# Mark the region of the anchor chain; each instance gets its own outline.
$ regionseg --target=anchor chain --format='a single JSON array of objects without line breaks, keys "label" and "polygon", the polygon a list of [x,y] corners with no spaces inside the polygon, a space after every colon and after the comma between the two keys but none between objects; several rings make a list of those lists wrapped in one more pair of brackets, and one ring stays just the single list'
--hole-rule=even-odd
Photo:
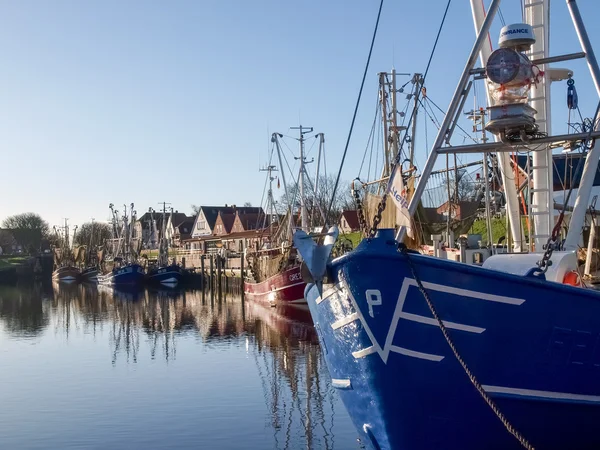
[{"label": "anchor chain", "polygon": [[534,448],[518,430],[513,426],[499,409],[497,405],[485,391],[475,376],[470,370],[466,363],[460,355],[443,322],[440,318],[435,307],[432,302],[420,279],[417,275],[414,265],[404,245],[400,244],[399,247],[401,251],[406,257],[410,267],[413,276],[417,284],[419,290],[423,296],[445,339],[457,360],[473,385],[480,395],[504,426],[508,432],[514,436],[525,449],[530,450],[534,450]]},{"label": "anchor chain", "polygon": [[363,232],[365,236],[369,236],[369,230],[367,222],[365,217],[364,210],[364,206],[361,199],[357,189],[355,187],[354,182],[356,181],[361,182],[359,178],[357,178],[352,182],[352,186],[351,188],[353,197],[357,208],[357,212],[359,223],[359,225]]},{"label": "anchor chain", "polygon": [[541,272],[545,274],[548,269],[552,264],[551,257],[555,248],[557,245],[562,223],[564,218],[564,208],[559,217],[550,237],[547,242],[545,247],[545,251],[541,260],[537,264]]}]

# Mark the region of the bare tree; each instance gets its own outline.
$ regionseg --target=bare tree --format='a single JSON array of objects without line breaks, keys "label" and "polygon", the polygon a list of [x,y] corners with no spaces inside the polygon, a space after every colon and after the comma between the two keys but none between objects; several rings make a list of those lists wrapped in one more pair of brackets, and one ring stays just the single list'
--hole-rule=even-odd
[{"label": "bare tree", "polygon": [[86,222],[78,229],[74,239],[75,244],[89,246],[91,242],[91,249],[101,246],[107,240],[112,238],[111,226],[109,224],[100,222]]},{"label": "bare tree", "polygon": [[[356,208],[350,189],[350,183],[345,181],[340,182],[332,202],[332,198],[335,184],[335,177],[331,175],[326,177],[322,175],[319,179],[316,195],[314,193],[315,184],[311,181],[306,182],[305,187],[305,202],[313,225],[323,225],[322,214],[326,216],[326,225],[332,225],[338,222],[343,210],[354,209]],[[287,188],[294,212],[298,211],[300,207],[300,198],[297,184],[291,184]],[[285,214],[288,209],[288,200],[284,192],[277,203],[278,209],[278,213]]]}]

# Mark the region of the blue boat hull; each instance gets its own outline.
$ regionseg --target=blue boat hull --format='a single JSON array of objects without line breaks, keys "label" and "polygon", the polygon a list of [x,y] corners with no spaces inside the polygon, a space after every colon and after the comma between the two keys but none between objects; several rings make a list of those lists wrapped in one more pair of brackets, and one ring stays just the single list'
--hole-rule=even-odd
[{"label": "blue boat hull", "polygon": [[364,443],[372,448],[391,449],[518,449],[520,445],[482,399],[453,354],[418,287],[408,262],[409,258],[463,359],[512,425],[538,449],[600,448],[600,433],[596,430],[600,419],[600,293],[532,278],[521,277],[421,255],[399,253],[390,230],[382,230],[376,238],[363,241],[356,250],[328,264],[327,282],[319,289],[314,283],[307,286],[306,295],[332,379]]},{"label": "blue boat hull", "polygon": [[122,267],[116,268],[107,274],[98,277],[98,282],[103,285],[114,286],[139,286],[143,284],[145,277],[144,268],[138,264],[129,264]]},{"label": "blue boat hull", "polygon": [[176,265],[169,265],[171,266],[161,267],[155,268],[148,272],[147,277],[148,282],[155,284],[160,284],[170,286],[175,286],[181,281],[182,277],[182,270],[180,266]]}]

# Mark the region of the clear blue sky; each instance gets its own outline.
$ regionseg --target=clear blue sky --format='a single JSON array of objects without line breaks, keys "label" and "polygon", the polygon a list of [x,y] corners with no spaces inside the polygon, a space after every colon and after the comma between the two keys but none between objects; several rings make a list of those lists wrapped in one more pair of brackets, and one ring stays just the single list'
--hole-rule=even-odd
[{"label": "clear blue sky", "polygon": [[[134,202],[141,213],[164,199],[180,211],[191,212],[190,204],[260,203],[264,178],[257,168],[267,160],[269,131],[284,132],[301,122],[325,133],[329,171],[339,164],[360,82],[378,6],[378,0],[232,1],[51,1],[4,1],[0,9],[0,54],[3,60],[0,76],[0,144],[2,148],[0,218],[26,211],[38,212],[54,226],[67,216],[74,223],[108,218],[108,205]],[[371,126],[377,90],[377,72],[389,70],[394,65],[399,72],[423,72],[447,1],[386,1],[344,178],[356,177]],[[475,36],[468,1],[454,0],[427,83],[429,97],[446,108]],[[551,54],[580,51],[564,1],[553,1]],[[574,69],[583,109],[589,116],[597,101],[584,62],[558,64]],[[600,32],[590,17],[597,17],[600,9],[596,0],[579,0],[593,44],[600,43]],[[507,23],[521,21],[518,1],[506,1],[501,10]],[[559,121],[565,121],[565,86],[555,87]],[[495,44],[500,24],[499,20],[491,37]],[[424,160],[425,148],[422,136],[419,152]],[[429,125],[429,144],[435,135]]]}]

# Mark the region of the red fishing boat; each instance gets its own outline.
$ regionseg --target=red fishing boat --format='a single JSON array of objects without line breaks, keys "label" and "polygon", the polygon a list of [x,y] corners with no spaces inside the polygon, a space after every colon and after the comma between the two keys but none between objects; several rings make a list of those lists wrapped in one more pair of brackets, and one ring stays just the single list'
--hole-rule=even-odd
[{"label": "red fishing boat", "polygon": [[[298,139],[300,155],[297,159],[300,164],[297,184],[292,188],[293,196],[288,190],[285,178],[285,172],[281,171],[287,207],[287,213],[283,221],[275,211],[272,184],[277,178],[273,176],[273,172],[277,172],[276,166],[271,164],[260,170],[268,172],[269,187],[265,211],[268,211],[263,222],[263,231],[269,230],[269,243],[266,248],[246,251],[244,256],[248,264],[248,268],[244,290],[246,295],[268,302],[273,306],[277,304],[305,304],[304,291],[306,285],[301,274],[301,258],[292,244],[292,230],[296,229],[295,220],[300,220],[300,229],[308,232],[311,226],[319,226],[315,209],[319,209],[323,223],[325,218],[320,207],[315,208],[315,199],[319,183],[308,182],[312,197],[310,202],[313,216],[309,219],[309,213],[305,193],[305,180],[308,176],[305,166],[307,163],[304,152],[305,135],[313,132],[313,127],[292,127],[300,131]],[[324,139],[323,133],[318,133],[315,138],[319,139],[319,146],[315,181],[319,176],[319,164],[323,153]],[[280,167],[282,167],[281,148],[278,140],[284,136],[274,132],[271,140],[276,148]],[[299,201],[300,211],[293,212],[295,202]]]},{"label": "red fishing boat", "polygon": [[246,281],[244,287],[245,294],[259,300],[267,301],[272,304],[281,303],[306,303],[304,296],[304,289],[306,285],[302,278],[300,270],[300,265],[295,265],[282,272],[277,273],[261,282],[256,282]]}]

